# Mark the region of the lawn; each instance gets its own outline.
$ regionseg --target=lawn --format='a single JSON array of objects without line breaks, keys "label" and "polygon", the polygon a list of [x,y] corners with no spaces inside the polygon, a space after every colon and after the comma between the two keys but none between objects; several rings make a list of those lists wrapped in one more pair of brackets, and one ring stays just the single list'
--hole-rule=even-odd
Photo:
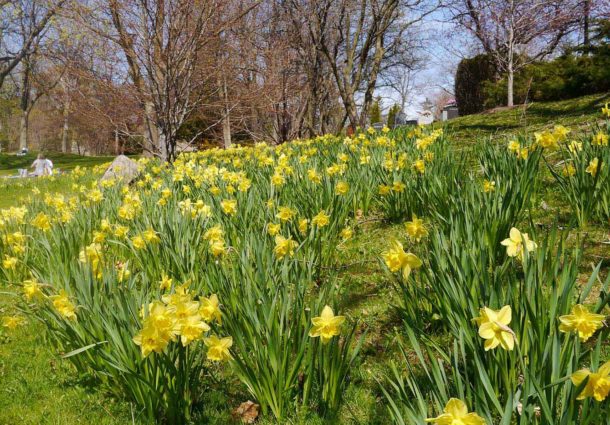
[{"label": "lawn", "polygon": [[46,156],[54,163],[54,169],[60,173],[52,178],[42,178],[12,179],[3,177],[10,176],[14,176],[18,174],[18,169],[28,169],[38,154],[31,153],[24,156],[19,156],[11,154],[0,154],[0,208],[5,208],[12,205],[18,204],[23,197],[31,196],[31,190],[35,187],[39,189],[42,193],[50,193],[57,192],[68,193],[71,189],[67,183],[69,179],[62,177],[62,173],[71,171],[77,167],[92,167],[111,162],[114,157],[110,156],[82,156],[70,154],[56,153],[50,153]]},{"label": "lawn", "polygon": [[[78,379],[74,367],[48,348],[41,323],[31,323],[9,334],[0,330],[0,424],[114,424],[139,423],[133,406],[108,394],[105,388],[85,378]],[[384,405],[379,402],[381,395],[376,378],[389,367],[387,361],[397,355],[392,346],[393,334],[402,325],[394,308],[400,295],[382,268],[379,257],[390,239],[403,229],[402,225],[386,224],[378,216],[362,217],[357,236],[339,250],[338,279],[343,289],[341,310],[344,314],[358,319],[362,328],[368,331],[362,354],[364,359],[361,367],[353,372],[352,379],[358,384],[350,386],[340,415],[342,424],[386,424]],[[598,119],[600,107],[610,99],[610,95],[596,95],[568,101],[532,104],[526,109],[500,110],[453,120],[445,126],[455,150],[482,140],[502,141],[517,134],[529,133],[560,124],[574,128],[586,128]],[[547,171],[543,176],[534,198],[535,209],[529,212],[527,220],[543,230],[555,224],[568,228],[569,213]],[[604,274],[610,265],[609,246],[609,226],[593,225],[581,230],[572,229],[570,243],[574,246],[578,237],[586,238],[585,255],[579,279],[585,280],[590,273],[590,265],[604,260]],[[68,179],[59,178],[0,183],[0,208],[19,204],[20,197],[29,196],[36,185],[42,192],[71,193]],[[196,423],[226,424],[230,422],[229,411],[249,397],[243,392],[230,389],[228,398],[212,400],[202,413],[207,419],[195,418]],[[57,168],[68,170],[78,166],[93,166],[109,161],[112,157],[82,157],[58,154],[49,156]],[[18,168],[24,168],[33,160],[34,155],[19,158],[0,154],[0,173],[11,174]],[[0,292],[0,316],[11,308],[12,298]],[[297,423],[318,424],[320,419],[311,420],[305,412]],[[606,358],[610,353],[610,346],[607,342],[603,348]],[[266,419],[258,423],[269,424],[276,423]]]},{"label": "lawn", "polygon": [[[78,166],[83,167],[89,167],[108,162],[113,160],[114,156],[84,156],[72,154],[49,152],[44,155],[53,162],[55,170],[65,171],[69,171]],[[19,156],[12,154],[0,153],[0,176],[5,175],[16,175],[18,169],[28,169],[37,156],[37,153],[31,152],[24,156]]]},{"label": "lawn", "polygon": [[599,112],[606,102],[610,102],[610,94],[597,94],[563,101],[545,102],[535,102],[510,109],[503,108],[469,116],[459,117],[449,121],[446,125],[447,132],[457,145],[463,144],[470,145],[480,139],[504,140],[515,135],[530,133],[550,128],[556,125],[563,125],[574,129],[591,127],[600,117]]}]

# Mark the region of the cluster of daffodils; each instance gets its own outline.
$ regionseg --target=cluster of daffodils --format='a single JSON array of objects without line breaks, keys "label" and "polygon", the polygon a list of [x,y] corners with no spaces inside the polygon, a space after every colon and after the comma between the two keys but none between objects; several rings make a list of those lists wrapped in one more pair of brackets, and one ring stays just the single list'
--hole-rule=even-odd
[{"label": "cluster of daffodils", "polygon": [[[34,279],[27,279],[22,284],[22,294],[26,302],[38,304],[49,302],[52,306],[57,315],[65,320],[72,321],[77,321],[77,306],[72,300],[69,294],[63,289],[56,294],[48,295],[42,290],[46,286]],[[4,326],[10,329],[14,329],[18,326],[25,324],[24,318],[18,315],[13,316],[8,316],[4,318]]]},{"label": "cluster of daffodils", "polygon": [[209,250],[214,257],[219,257],[223,255],[227,252],[227,248],[225,244],[224,232],[220,225],[215,225],[207,230],[204,234],[204,239],[208,241],[209,245]]},{"label": "cluster of daffodils", "polygon": [[[480,315],[472,320],[478,325],[478,334],[484,341],[484,351],[492,350],[498,347],[511,352],[517,343],[515,333],[510,327],[512,316],[512,308],[507,305],[498,310],[494,310],[488,307],[480,308]],[[605,315],[590,312],[588,308],[578,303],[572,309],[570,314],[559,317],[559,330],[564,333],[575,333],[582,342],[586,342],[593,334],[604,326]],[[572,374],[571,379],[575,386],[580,386],[583,381],[588,378],[587,383],[577,399],[581,400],[588,397],[592,397],[599,401],[604,401],[610,391],[610,362],[606,362],[596,373],[584,368]],[[528,235],[512,228],[510,232],[510,237],[501,243],[507,247],[507,255],[525,260],[525,252],[533,252],[538,246],[529,239]]]},{"label": "cluster of daffodils", "polygon": [[[208,347],[207,356],[209,360],[218,361],[228,360],[232,358],[229,350],[232,345],[232,337],[220,338],[214,335],[204,338],[205,334],[211,330],[209,323],[216,321],[219,325],[221,321],[221,314],[217,295],[212,295],[208,298],[202,298],[195,300],[193,294],[189,292],[187,285],[176,286],[174,293],[163,295],[161,300],[155,300],[147,306],[142,306],[141,315],[143,319],[143,325],[141,331],[132,339],[141,349],[142,356],[146,358],[151,352],[162,353],[170,343],[178,341],[185,347],[195,341],[203,339],[204,344]],[[165,275],[160,286],[164,287],[171,286],[171,280]]]}]

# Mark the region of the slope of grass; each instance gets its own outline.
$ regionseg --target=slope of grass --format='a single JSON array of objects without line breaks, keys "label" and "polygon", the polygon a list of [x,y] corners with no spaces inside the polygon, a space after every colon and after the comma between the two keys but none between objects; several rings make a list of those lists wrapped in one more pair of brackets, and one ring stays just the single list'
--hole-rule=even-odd
[{"label": "slope of grass", "polygon": [[[32,424],[128,424],[138,417],[128,404],[107,395],[105,389],[77,378],[74,370],[43,340],[41,324],[30,324],[10,333],[0,331],[0,425],[17,423]],[[380,267],[379,256],[389,241],[405,231],[403,225],[391,225],[368,219],[352,242],[340,249],[342,288],[341,311],[357,319],[368,332],[363,352],[363,364],[352,376],[355,385],[350,386],[340,418],[340,424],[388,424],[381,398],[376,379],[387,367],[387,360],[393,358],[392,341],[401,323],[392,306],[397,303],[397,293]],[[482,139],[502,140],[515,134],[528,133],[558,124],[574,128],[590,126],[598,119],[600,107],[610,99],[610,95],[597,95],[559,102],[531,104],[525,111],[520,107],[509,110],[499,110],[455,119],[447,124],[447,132],[457,148]],[[536,197],[536,207],[531,216],[537,226],[568,225],[563,219],[561,199],[550,180],[545,180]],[[33,179],[20,184],[0,186],[0,208],[19,203],[19,198],[30,193],[33,185],[47,192],[67,192],[71,190],[66,179]],[[211,391],[203,413],[194,423],[230,424],[230,411],[246,399],[220,397],[218,392]],[[610,260],[607,245],[601,244],[608,236],[608,226],[586,229],[589,236],[586,248],[587,264]],[[67,169],[80,165],[92,166],[110,159],[49,155],[57,167]],[[0,172],[25,167],[15,158],[0,155]],[[0,292],[0,316],[11,313],[11,299]],[[292,423],[319,424],[306,417]],[[274,422],[268,418],[261,418],[260,425],[270,425]],[[588,266],[583,266],[583,276],[589,276]],[[544,208],[538,208],[542,199],[549,205]],[[20,159],[28,165],[33,156]],[[609,344],[603,347],[607,356]]]},{"label": "slope of grass", "polygon": [[605,103],[610,102],[610,93],[580,97],[575,99],[552,102],[535,102],[510,109],[500,108],[479,114],[460,117],[447,122],[446,129],[452,141],[456,144],[471,144],[477,140],[490,138],[496,140],[524,133],[529,133],[557,125],[563,125],[567,127],[585,129],[595,123],[600,117],[600,110]]}]

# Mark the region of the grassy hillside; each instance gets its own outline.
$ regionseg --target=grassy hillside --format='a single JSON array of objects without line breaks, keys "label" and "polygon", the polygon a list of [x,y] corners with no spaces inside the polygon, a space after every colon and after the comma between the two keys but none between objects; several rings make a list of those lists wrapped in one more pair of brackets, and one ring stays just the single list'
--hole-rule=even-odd
[{"label": "grassy hillside", "polygon": [[589,127],[600,118],[599,111],[604,104],[610,101],[610,92],[562,101],[548,102],[543,103],[537,102],[519,106],[511,109],[501,108],[474,115],[459,117],[448,122],[446,127],[449,135],[456,144],[463,143],[471,143],[482,138],[501,139],[516,134],[533,132],[559,124],[576,129]]},{"label": "grassy hillside", "polygon": [[[45,423],[77,424],[86,423],[115,424],[138,423],[138,412],[126,402],[108,396],[106,389],[84,379],[78,379],[72,366],[51,350],[44,340],[43,326],[37,323],[30,323],[9,336],[0,329],[0,407],[0,425],[12,423],[34,424]],[[371,216],[363,222],[362,230],[340,255],[340,279],[347,292],[343,307],[346,313],[358,318],[369,331],[365,351],[366,359],[358,371],[354,371],[355,377],[368,385],[351,386],[346,396],[347,401],[341,424],[385,424],[382,418],[385,414],[373,376],[385,367],[383,363],[392,353],[388,354],[388,337],[400,323],[392,307],[398,302],[391,282],[379,267],[379,255],[393,235],[402,230],[402,225],[388,225]],[[509,110],[498,110],[455,119],[445,125],[453,146],[470,145],[481,139],[501,140],[514,134],[528,133],[559,124],[574,128],[586,128],[597,121],[601,106],[610,100],[610,94],[578,98],[568,101],[530,104],[526,109],[520,107]],[[15,204],[36,185],[44,192],[69,191],[67,180],[59,178],[52,181],[30,179],[26,182],[13,181],[7,186],[0,181],[0,209]],[[549,178],[549,185],[541,185],[538,199],[544,199],[549,205],[532,212],[531,218],[537,225],[542,226],[564,216],[554,213],[562,208]],[[581,232],[587,236],[587,262],[595,263],[608,256],[607,244],[608,228],[599,226]],[[83,157],[72,155],[50,154],[50,158],[57,168],[68,170],[78,166],[91,166],[110,161],[112,157]],[[211,407],[203,413],[211,419],[195,423],[227,424],[227,411],[244,401],[243,394],[239,393],[226,400],[212,400],[209,406],[228,406],[222,413]],[[0,174],[14,174],[18,168],[27,168],[36,155],[32,154],[25,157],[0,155]],[[13,300],[0,292],[0,316],[10,310]],[[270,425],[270,419],[257,422]],[[583,269],[583,276],[590,272]]]}]

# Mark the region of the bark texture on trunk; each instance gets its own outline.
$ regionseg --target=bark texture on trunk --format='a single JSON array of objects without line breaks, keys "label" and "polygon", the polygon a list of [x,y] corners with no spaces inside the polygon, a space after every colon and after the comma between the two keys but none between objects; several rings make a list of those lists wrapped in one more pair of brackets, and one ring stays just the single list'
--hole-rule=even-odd
[{"label": "bark texture on trunk", "polygon": [[64,104],[63,119],[62,140],[61,149],[63,153],[67,153],[68,151],[69,126],[69,103],[67,102]]},{"label": "bark texture on trunk", "polygon": [[514,105],[514,72],[512,68],[513,67],[509,67],[507,78],[507,106],[509,107],[513,107]]},{"label": "bark texture on trunk", "polygon": [[20,135],[19,139],[20,141],[19,146],[20,150],[24,149],[28,147],[28,138],[29,116],[29,110],[23,110],[20,121]]}]

